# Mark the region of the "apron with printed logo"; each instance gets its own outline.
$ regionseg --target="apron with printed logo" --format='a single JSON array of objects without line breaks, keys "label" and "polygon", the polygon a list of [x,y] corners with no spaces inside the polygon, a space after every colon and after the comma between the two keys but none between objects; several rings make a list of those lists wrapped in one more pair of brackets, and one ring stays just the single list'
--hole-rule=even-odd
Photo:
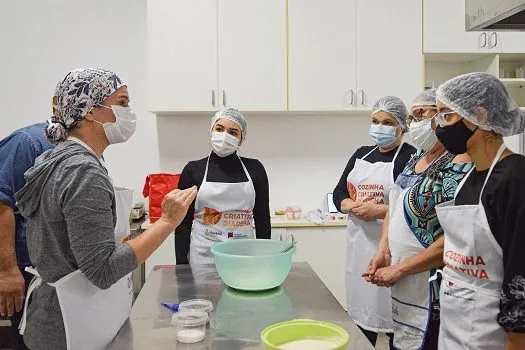
[{"label": "apron with printed logo", "polygon": [[[392,332],[391,298],[390,289],[378,287],[367,282],[362,278],[362,273],[367,270],[370,260],[376,252],[379,242],[383,220],[364,221],[349,213],[347,225],[346,282],[347,310],[350,316],[356,324],[365,329],[376,332]],[[377,147],[360,159],[356,159],[354,167],[347,177],[347,184],[350,197],[353,201],[371,202],[388,205],[388,195],[391,187],[394,183],[393,169],[395,161],[403,145],[400,145],[392,161],[371,163],[365,160]]]},{"label": "apron with printed logo", "polygon": [[190,265],[214,264],[214,259],[209,249],[215,244],[230,239],[244,239],[255,238],[253,223],[253,210],[255,203],[255,191],[252,180],[244,164],[240,158],[241,164],[248,180],[247,182],[231,183],[211,182],[207,181],[209,165],[209,157],[202,183],[195,201],[195,210],[196,216],[192,228],[189,258]]},{"label": "apron with printed logo", "polygon": [[[56,289],[63,319],[67,346],[67,350],[97,350],[107,348],[129,316],[131,310],[133,298],[133,287],[131,273],[125,276],[109,288],[104,290],[97,287],[90,282],[80,270],[76,270],[53,283],[48,284]],[[133,191],[129,189],[114,187],[117,219],[115,230],[115,240],[118,245],[130,231],[129,219],[133,204]],[[26,268],[27,271],[35,275],[29,287],[25,301],[23,318],[19,328],[21,334],[25,332],[28,303],[31,293],[42,284],[43,280],[35,269]],[[93,153],[90,147],[78,139],[70,137],[69,140],[80,144]]]},{"label": "apron with printed logo", "polygon": [[[500,350],[505,348],[507,336],[504,330],[497,322],[497,315],[500,311],[501,290],[504,276],[503,254],[501,248],[491,231],[481,199],[483,191],[494,168],[506,147],[504,143],[495,157],[481,190],[478,204],[454,206],[454,200],[437,206],[436,210],[445,235],[444,258],[445,266],[440,294],[441,306],[441,320],[439,336],[439,350],[446,350],[464,349],[469,350]],[[456,190],[456,195],[460,191],[468,176],[466,176]]]}]

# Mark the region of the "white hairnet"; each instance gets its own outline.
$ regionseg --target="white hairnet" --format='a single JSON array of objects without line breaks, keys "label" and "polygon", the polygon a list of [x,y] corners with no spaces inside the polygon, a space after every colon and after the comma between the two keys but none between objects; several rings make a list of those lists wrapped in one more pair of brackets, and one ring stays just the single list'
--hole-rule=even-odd
[{"label": "white hairnet", "polygon": [[422,92],[414,99],[412,106],[432,106],[436,105],[436,93],[437,89],[432,88],[434,89],[429,89]]},{"label": "white hairnet", "polygon": [[479,127],[481,130],[493,131],[504,136],[509,136],[518,134],[524,131],[525,127],[525,112],[520,110],[518,106],[499,79],[489,74],[480,72],[461,75],[451,79],[439,86],[437,93],[437,100],[443,103],[452,110]]},{"label": "white hairnet", "polygon": [[403,132],[407,132],[408,128],[406,122],[408,114],[407,108],[401,99],[397,97],[391,96],[386,96],[379,99],[373,106],[372,110],[372,114],[382,111],[389,113],[396,119],[401,127]]},{"label": "white hairnet", "polygon": [[233,108],[229,108],[219,111],[212,117],[211,125],[212,130],[219,119],[226,119],[231,121],[237,124],[241,131],[242,137],[242,141],[244,141],[247,133],[247,123],[245,118],[242,113],[238,110]]}]

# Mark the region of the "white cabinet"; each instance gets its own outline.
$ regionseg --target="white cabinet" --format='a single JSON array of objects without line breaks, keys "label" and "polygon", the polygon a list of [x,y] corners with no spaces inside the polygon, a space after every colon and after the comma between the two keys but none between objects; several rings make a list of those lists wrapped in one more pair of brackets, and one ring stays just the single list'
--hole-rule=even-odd
[{"label": "white cabinet", "polygon": [[374,102],[379,98],[386,95],[397,95],[407,102],[423,89],[422,42],[422,6],[419,0],[402,0],[393,2],[389,0],[289,0],[289,111],[321,111],[370,110]]},{"label": "white cabinet", "polygon": [[234,107],[241,110],[260,111],[283,111],[287,110],[286,93],[286,1],[280,0],[218,0],[218,54],[220,107]]},{"label": "white cabinet", "polygon": [[217,19],[216,0],[150,0],[148,4],[148,43],[149,109],[153,111],[214,111],[218,106],[217,91],[218,87],[217,78]]},{"label": "white cabinet", "polygon": [[423,88],[422,23],[422,2],[415,0],[357,0],[357,105],[358,109],[370,110],[377,99],[387,95],[392,95],[400,98],[408,105]]},{"label": "white cabinet", "polygon": [[254,0],[249,2],[240,0],[148,0],[148,51],[150,81],[149,86],[150,110],[164,112],[212,111],[226,107],[234,107],[244,111],[285,111],[287,107],[286,100],[286,2],[281,0]]},{"label": "white cabinet", "polygon": [[[347,306],[346,303],[346,287],[345,282],[346,260],[346,227],[305,227],[303,228],[288,228],[284,229],[287,235],[293,234],[297,242],[297,252],[293,259],[296,262],[307,262],[346,311]],[[282,228],[275,232],[272,228],[272,239],[279,239],[279,235],[284,233]]]},{"label": "white cabinet", "polygon": [[294,111],[322,111],[355,109],[356,97],[356,0],[289,0],[288,18],[289,24],[289,110]]},{"label": "white cabinet", "polygon": [[176,265],[174,234],[170,234],[158,249],[146,260],[145,265],[145,274],[146,280],[153,268],[157,265]]},{"label": "white cabinet", "polygon": [[488,37],[488,41],[489,51],[492,53],[525,53],[525,32],[521,31],[507,32],[501,32],[487,32]]},{"label": "white cabinet", "polygon": [[464,0],[424,0],[424,53],[467,53],[488,52],[489,36],[486,32],[467,32],[465,28],[465,5]]},{"label": "white cabinet", "polygon": [[424,0],[424,53],[523,53],[525,50],[525,32],[515,31],[494,31],[490,30],[482,31],[466,31],[465,22],[465,0]]}]

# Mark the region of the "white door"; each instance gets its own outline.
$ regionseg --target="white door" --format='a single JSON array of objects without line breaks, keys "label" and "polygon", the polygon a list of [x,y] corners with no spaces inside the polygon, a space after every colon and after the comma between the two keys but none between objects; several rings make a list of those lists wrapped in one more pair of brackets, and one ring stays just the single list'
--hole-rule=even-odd
[{"label": "white door", "polygon": [[286,2],[281,0],[218,0],[218,60],[220,95],[220,108],[229,107],[237,108],[242,111],[286,111]]},{"label": "white door", "polygon": [[499,32],[489,31],[487,32],[488,38],[488,44],[490,53],[525,53],[525,32],[521,31],[506,32],[502,31]]},{"label": "white door", "polygon": [[423,88],[422,24],[422,5],[420,0],[357,0],[357,108],[363,110],[370,110],[376,100],[384,96],[389,95],[400,97],[408,105],[412,100]]},{"label": "white door", "polygon": [[355,110],[356,94],[356,0],[289,0],[288,18],[289,22],[289,111],[310,111]]},{"label": "white door", "polygon": [[148,39],[149,111],[212,111],[218,109],[217,58],[217,0],[148,0]]},{"label": "white door", "polygon": [[[465,0],[424,0],[424,53],[475,53],[488,51],[488,33],[484,32],[467,32],[465,28]],[[395,12],[395,18],[401,12]]]}]

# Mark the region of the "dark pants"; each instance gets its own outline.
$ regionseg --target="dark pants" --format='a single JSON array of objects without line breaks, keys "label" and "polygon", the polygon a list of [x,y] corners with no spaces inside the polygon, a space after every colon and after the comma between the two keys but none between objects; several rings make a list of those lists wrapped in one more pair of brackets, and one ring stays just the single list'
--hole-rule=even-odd
[{"label": "dark pants", "polygon": [[[23,341],[23,337],[19,333],[18,327],[21,321],[23,313],[23,310],[14,314],[14,316],[10,318],[11,324],[12,324],[11,328],[11,332],[12,342],[15,346],[14,349],[19,350],[24,350],[29,349],[25,345]],[[27,293],[27,291],[29,284],[32,279],[33,275],[27,272],[22,267],[20,268],[25,281],[25,289]]]},{"label": "dark pants", "polygon": [[[376,332],[370,331],[358,326],[358,327],[365,336],[374,347],[375,347],[377,341],[378,333]],[[393,349],[393,333],[387,333],[388,338],[389,336],[389,341],[390,349]]]},{"label": "dark pants", "polygon": [[433,309],[426,336],[425,342],[423,348],[425,350],[438,350],[438,343],[440,323],[440,314],[439,305],[436,304]]}]

